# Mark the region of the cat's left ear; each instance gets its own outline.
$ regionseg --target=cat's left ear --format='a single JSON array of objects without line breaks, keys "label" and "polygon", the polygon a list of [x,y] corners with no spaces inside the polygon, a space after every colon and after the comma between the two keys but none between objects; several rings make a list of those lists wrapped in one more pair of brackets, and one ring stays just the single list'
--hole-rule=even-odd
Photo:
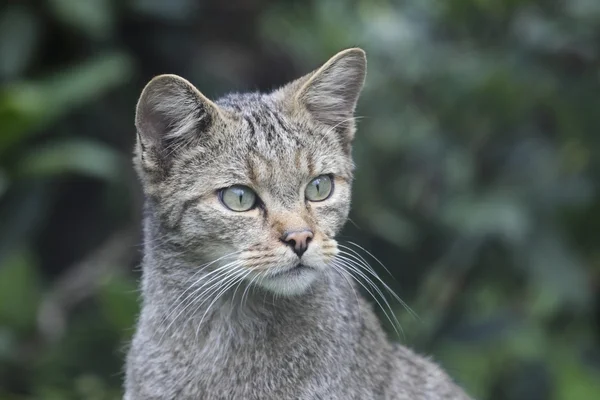
[{"label": "cat's left ear", "polygon": [[324,65],[300,81],[304,81],[295,94],[296,103],[305,107],[316,120],[333,128],[338,131],[353,135],[353,117],[359,96],[365,81],[366,71],[366,54],[361,48],[352,48],[340,52],[327,61]]}]

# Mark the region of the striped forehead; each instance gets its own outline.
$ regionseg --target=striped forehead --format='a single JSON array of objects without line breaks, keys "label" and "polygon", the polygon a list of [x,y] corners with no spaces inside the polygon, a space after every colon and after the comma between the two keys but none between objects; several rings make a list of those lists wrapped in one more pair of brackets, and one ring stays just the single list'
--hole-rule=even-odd
[{"label": "striped forehead", "polygon": [[273,101],[270,97],[257,94],[247,94],[243,95],[231,95],[219,101],[219,105],[235,115],[235,128],[229,132],[229,155],[244,165],[244,173],[253,184],[263,187],[277,187],[284,191],[286,187],[290,189],[306,183],[306,180],[324,173],[337,173],[346,174],[345,165],[347,161],[333,132],[315,131],[304,121],[289,117],[280,104]]}]

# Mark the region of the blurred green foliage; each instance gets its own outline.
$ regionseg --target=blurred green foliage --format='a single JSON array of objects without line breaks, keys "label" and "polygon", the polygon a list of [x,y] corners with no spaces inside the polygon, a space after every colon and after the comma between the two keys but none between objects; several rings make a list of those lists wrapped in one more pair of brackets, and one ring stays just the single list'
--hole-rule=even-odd
[{"label": "blurred green foliage", "polygon": [[0,6],[0,399],[120,399],[124,348],[131,334],[137,309],[140,195],[129,161],[134,138],[133,113],[136,99],[146,81],[158,73],[179,73],[192,81],[210,98],[231,90],[268,90],[315,67],[342,48],[359,45],[369,53],[368,81],[359,106],[355,158],[358,166],[351,219],[341,239],[356,242],[378,257],[393,274],[379,273],[420,316],[415,319],[399,305],[396,310],[405,334],[397,339],[432,355],[478,399],[574,400],[600,398],[600,136],[600,2],[593,0],[332,0],[292,1],[2,0]]}]

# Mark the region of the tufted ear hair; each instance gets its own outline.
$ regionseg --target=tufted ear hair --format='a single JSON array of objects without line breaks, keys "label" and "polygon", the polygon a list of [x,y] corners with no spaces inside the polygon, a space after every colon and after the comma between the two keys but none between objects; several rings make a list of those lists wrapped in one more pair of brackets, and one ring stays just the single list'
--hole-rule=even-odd
[{"label": "tufted ear hair", "polygon": [[295,93],[295,102],[306,109],[316,120],[339,131],[347,131],[355,125],[352,120],[359,96],[365,81],[366,71],[366,54],[361,48],[352,48],[340,52],[327,61],[322,67],[297,81]]},{"label": "tufted ear hair", "polygon": [[221,118],[220,110],[216,105],[200,93],[190,82],[176,75],[161,75],[152,79],[143,90],[137,105],[135,123],[138,135],[138,146],[137,150],[140,164],[146,169],[155,170],[165,169],[170,163],[173,156],[183,149],[198,143],[199,139]]}]

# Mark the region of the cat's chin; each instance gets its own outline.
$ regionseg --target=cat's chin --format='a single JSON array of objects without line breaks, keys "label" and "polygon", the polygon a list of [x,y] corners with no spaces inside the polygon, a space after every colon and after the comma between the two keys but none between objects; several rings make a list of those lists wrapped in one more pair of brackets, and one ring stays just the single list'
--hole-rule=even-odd
[{"label": "cat's chin", "polygon": [[261,287],[275,294],[285,296],[293,296],[302,294],[308,291],[311,286],[317,279],[321,272],[315,268],[307,266],[301,264],[295,267],[286,270],[280,271],[264,279],[259,279],[256,284]]}]

